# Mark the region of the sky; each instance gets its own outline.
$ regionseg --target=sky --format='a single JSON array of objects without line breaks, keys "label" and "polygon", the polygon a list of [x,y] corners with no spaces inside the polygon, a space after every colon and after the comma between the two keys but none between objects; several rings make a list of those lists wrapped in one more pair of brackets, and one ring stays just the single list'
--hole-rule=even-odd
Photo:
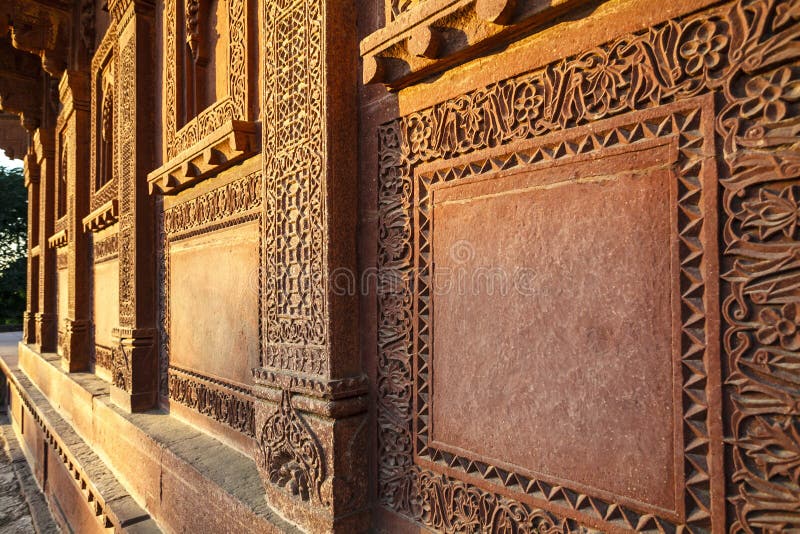
[{"label": "sky", "polygon": [[23,166],[23,162],[21,159],[17,159],[11,160],[7,158],[3,150],[0,150],[0,167],[10,168],[17,167],[21,168]]}]

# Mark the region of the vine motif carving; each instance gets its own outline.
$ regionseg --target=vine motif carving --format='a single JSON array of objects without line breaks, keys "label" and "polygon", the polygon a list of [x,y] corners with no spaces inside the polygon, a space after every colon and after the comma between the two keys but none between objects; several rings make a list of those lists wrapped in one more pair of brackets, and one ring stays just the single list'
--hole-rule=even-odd
[{"label": "vine motif carving", "polygon": [[278,410],[266,420],[258,437],[258,458],[260,470],[266,483],[276,485],[305,501],[316,499],[322,501],[321,488],[325,475],[324,455],[320,445],[308,426],[292,405],[290,392],[283,390]]},{"label": "vine motif carving", "polygon": [[120,106],[118,119],[120,122],[119,131],[119,169],[118,174],[120,182],[119,198],[120,212],[118,237],[120,266],[119,279],[120,325],[132,327],[135,315],[135,256],[134,252],[135,242],[135,192],[134,183],[136,170],[134,165],[135,153],[134,145],[136,104],[134,90],[136,77],[135,56],[136,41],[132,38],[125,45],[120,54],[117,72],[119,102]]},{"label": "vine motif carving", "polygon": [[94,259],[95,264],[111,260],[118,257],[118,247],[119,243],[117,234],[113,234],[109,236],[95,241],[93,245]]},{"label": "vine motif carving", "polygon": [[112,379],[112,384],[116,387],[130,393],[132,385],[132,368],[131,355],[122,344],[117,344],[112,351],[111,367]]},{"label": "vine motif carving", "polygon": [[[631,111],[660,106],[711,91],[721,103],[714,128],[722,140],[719,160],[723,200],[722,312],[724,320],[725,391],[733,407],[725,420],[726,443],[735,470],[728,484],[728,516],[736,519],[730,527],[734,532],[780,531],[800,524],[798,505],[800,382],[796,353],[800,284],[796,274],[800,252],[796,231],[798,172],[798,118],[800,35],[800,1],[738,0],[706,11],[665,22],[649,29],[523,75],[491,85],[393,121],[380,128],[378,400],[379,442],[379,493],[383,505],[444,532],[498,528],[493,518],[511,503],[515,512],[502,512],[503,525],[516,530],[579,531],[586,527],[441,475],[435,475],[415,465],[413,423],[413,276],[414,223],[412,217],[414,168],[424,162],[450,158],[578,126]],[[643,516],[639,525],[617,508],[605,520],[626,528],[649,528],[654,518]],[[702,530],[709,519],[696,516],[694,524]],[[541,517],[539,524],[529,522],[531,516]]]},{"label": "vine motif carving", "polygon": [[324,261],[325,249],[322,208],[324,197],[322,141],[324,100],[323,79],[322,9],[320,0],[269,2],[265,19],[265,67],[264,174],[265,222],[263,283],[268,293],[264,297],[266,338],[262,365],[313,374],[326,374],[328,364],[325,290],[326,278]]},{"label": "vine motif carving", "polygon": [[[178,102],[178,71],[181,62],[174,60],[165,63],[166,109],[165,140],[166,160],[170,160],[180,153],[201,141],[229,120],[247,120],[248,109],[247,92],[247,19],[246,0],[229,0],[228,5],[228,30],[230,38],[228,50],[228,96],[216,102],[201,112],[179,130],[177,126],[179,113]],[[165,0],[165,51],[167,57],[180,58],[176,35],[178,30],[177,11],[177,0]],[[191,34],[197,31],[199,0],[188,0],[185,9],[187,40],[193,39]]]},{"label": "vine motif carving", "polygon": [[221,381],[213,381],[195,373],[172,368],[169,374],[169,399],[192,409],[232,428],[250,437],[255,437],[254,401],[243,396],[252,395],[250,391],[227,384]]},{"label": "vine motif carving", "polygon": [[105,369],[111,370],[113,366],[113,349],[99,345],[95,345],[95,365],[96,365]]}]

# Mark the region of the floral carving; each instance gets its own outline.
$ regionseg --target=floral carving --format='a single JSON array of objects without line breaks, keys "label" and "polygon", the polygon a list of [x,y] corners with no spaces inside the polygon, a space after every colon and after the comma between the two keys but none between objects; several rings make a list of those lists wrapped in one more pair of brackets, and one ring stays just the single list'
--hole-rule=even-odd
[{"label": "floral carving", "polygon": [[689,33],[688,39],[680,48],[680,56],[687,61],[685,67],[687,74],[696,75],[704,71],[708,71],[716,67],[721,63],[722,55],[729,41],[728,36],[722,33],[716,22],[712,20],[706,20],[698,23]]},{"label": "floral carving", "polygon": [[748,98],[742,105],[741,116],[745,118],[753,118],[760,114],[765,120],[775,122],[784,118],[787,110],[786,102],[793,102],[800,99],[800,80],[792,81],[792,71],[787,67],[776,70],[768,78],[760,77],[753,78],[746,83],[745,90]]},{"label": "floral carving", "polygon": [[757,228],[759,238],[763,241],[781,232],[786,238],[793,238],[796,232],[800,210],[796,199],[793,187],[787,187],[779,193],[765,188],[760,190],[758,199],[750,202],[744,202],[742,206],[748,215],[743,222],[743,227]]},{"label": "floral carving", "polygon": [[109,370],[113,368],[113,349],[100,345],[96,345],[95,348],[94,361],[95,365]]},{"label": "floral carving", "polygon": [[245,213],[262,205],[262,175],[260,170],[213,190],[205,194],[164,211],[164,229],[167,234],[172,235],[201,226],[228,219],[238,214]]},{"label": "floral carving", "polygon": [[132,364],[129,353],[122,344],[117,344],[113,350],[111,362],[112,384],[116,387],[124,391],[130,392],[132,383]]},{"label": "floral carving", "polygon": [[276,485],[305,501],[314,499],[322,501],[321,487],[325,477],[324,455],[320,445],[308,426],[292,406],[291,395],[287,390],[283,390],[278,410],[265,421],[258,437],[258,462],[265,483]]},{"label": "floral carving", "polygon": [[193,409],[248,436],[254,437],[254,404],[252,399],[245,398],[252,392],[218,380],[212,380],[197,374],[173,368],[170,372],[168,383],[169,400],[173,401]]},{"label": "floral carving", "polygon": [[93,244],[94,262],[99,263],[111,260],[118,257],[118,234],[113,234],[105,238],[97,240]]},{"label": "floral carving", "polygon": [[761,326],[757,329],[756,336],[759,342],[765,345],[769,345],[779,342],[781,347],[787,350],[794,351],[800,349],[800,304],[793,302],[783,306],[779,312],[771,308],[765,308],[760,311],[759,316],[759,322]]}]

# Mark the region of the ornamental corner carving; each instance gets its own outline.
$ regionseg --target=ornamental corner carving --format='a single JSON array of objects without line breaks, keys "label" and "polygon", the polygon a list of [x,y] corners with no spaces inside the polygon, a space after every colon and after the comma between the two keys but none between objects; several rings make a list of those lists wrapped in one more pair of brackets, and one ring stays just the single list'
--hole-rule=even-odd
[{"label": "ornamental corner carving", "polygon": [[111,360],[111,364],[112,384],[123,391],[130,392],[132,385],[132,366],[130,349],[126,350],[126,347],[122,344],[118,344],[112,349]]},{"label": "ornamental corner carving", "polygon": [[304,501],[323,501],[322,486],[326,476],[325,456],[319,442],[309,426],[292,405],[290,391],[283,390],[277,411],[266,419],[257,436],[257,462],[265,485],[272,485]]}]

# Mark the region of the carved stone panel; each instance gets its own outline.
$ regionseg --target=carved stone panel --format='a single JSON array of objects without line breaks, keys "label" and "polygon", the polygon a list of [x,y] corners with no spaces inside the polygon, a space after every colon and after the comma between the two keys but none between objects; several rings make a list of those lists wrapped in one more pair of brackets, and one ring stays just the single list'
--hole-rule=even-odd
[{"label": "carved stone panel", "polygon": [[166,205],[161,220],[159,320],[160,342],[160,397],[189,408],[247,436],[254,436],[254,406],[251,389],[252,379],[251,369],[258,364],[261,351],[261,315],[260,242],[262,231],[262,176],[259,170]]},{"label": "carved stone panel", "polygon": [[242,225],[193,238],[180,240],[174,239],[166,253],[170,255],[170,322],[171,364],[241,384],[252,383],[251,369],[258,365],[260,344],[258,288],[259,236],[260,226],[257,218]]},{"label": "carved stone panel", "polygon": [[[793,366],[795,306],[800,297],[794,273],[798,245],[795,221],[797,158],[798,1],[740,0],[661,24],[514,78],[498,82],[390,122],[380,129],[378,381],[379,494],[382,505],[432,529],[454,532],[497,528],[564,531],[600,530],[782,531],[797,523],[797,475],[785,461],[797,451],[798,378]],[[491,313],[499,297],[489,298],[480,315],[467,298],[443,297],[435,291],[443,269],[500,263],[536,266],[536,277],[523,279],[538,290],[524,315],[514,297],[503,311],[518,321],[496,325]],[[534,334],[524,329],[540,307],[562,302],[589,286],[612,309],[617,301],[601,281],[616,281],[613,291],[633,290],[648,306],[626,298],[626,306],[640,309],[636,329],[624,328],[626,313],[599,313],[589,297],[581,307],[560,306]],[[600,214],[588,195],[569,192],[591,188],[579,159],[589,153],[591,173],[602,172],[603,152],[614,149],[630,153],[615,168],[639,168],[632,183],[615,170],[602,193],[613,196],[615,184],[625,202]],[[619,319],[614,362],[637,361],[622,380],[597,372],[581,375],[604,354],[602,328],[581,329],[582,310],[593,327]],[[630,398],[651,407],[653,422],[628,409],[647,451],[634,451],[630,444],[603,448],[604,441],[631,431],[614,414],[620,400]],[[641,185],[665,175],[671,185],[668,233],[658,229],[667,219],[653,199],[645,219],[630,218],[643,201]],[[633,264],[663,243],[662,259],[635,267],[635,280],[621,275],[626,265],[604,263],[624,248],[634,225],[648,233],[623,261]],[[600,270],[585,269],[565,283],[556,274],[574,272],[576,244],[555,244],[556,237],[566,235],[599,247],[591,257]],[[575,424],[592,434],[590,443],[575,443],[556,421],[543,430],[533,418],[550,418],[560,410],[573,410]],[[517,245],[504,227],[513,218],[519,226],[551,228],[548,237]],[[677,159],[656,157],[657,165],[643,164],[642,143],[674,140]],[[524,421],[503,411],[506,400],[498,382],[537,413]],[[574,184],[529,192],[531,184],[557,180],[563,160]],[[480,393],[465,397],[465,387],[446,381],[446,373],[462,373]],[[473,256],[449,255],[462,238],[474,242]],[[599,467],[593,471],[564,464],[566,455],[582,464],[584,453]],[[494,429],[495,437],[478,442],[466,434],[477,427]],[[639,335],[655,351],[632,359]],[[576,235],[569,233],[595,212],[598,221]],[[667,479],[657,487],[632,466]],[[579,407],[563,392],[569,382],[575,396],[588,395]],[[550,264],[528,253],[546,245]],[[547,360],[550,348],[578,356]],[[649,380],[647,392],[625,389],[639,380]],[[610,418],[598,438],[594,416]],[[444,422],[457,408],[471,419]],[[583,208],[562,225],[555,223],[577,205]],[[521,367],[516,354],[536,354]],[[538,201],[548,206],[546,218],[535,210]],[[571,335],[555,336],[562,324]],[[498,214],[488,221],[480,210]],[[734,471],[724,474],[727,457]],[[503,436],[513,427],[515,440]],[[596,461],[601,451],[609,462]]]},{"label": "carved stone panel", "polygon": [[92,110],[91,117],[90,170],[90,187],[91,195],[90,210],[93,212],[110,201],[117,199],[118,180],[116,163],[114,159],[117,153],[113,148],[113,142],[117,137],[117,123],[113,116],[113,106],[115,82],[114,64],[114,45],[117,41],[116,26],[112,25],[105,34],[92,60],[91,73],[91,102]]},{"label": "carved stone panel", "polygon": [[676,511],[676,482],[683,480],[680,457],[680,384],[674,376],[681,363],[678,338],[680,294],[677,216],[677,177],[657,165],[674,164],[675,150],[668,144],[602,158],[566,158],[561,165],[515,169],[431,186],[427,203],[431,224],[430,247],[420,238],[418,265],[431,264],[428,322],[419,326],[420,338],[427,330],[431,420],[426,437],[430,448],[443,452],[471,451],[466,456],[492,464],[499,463],[598,493],[603,491],[646,506]]}]

